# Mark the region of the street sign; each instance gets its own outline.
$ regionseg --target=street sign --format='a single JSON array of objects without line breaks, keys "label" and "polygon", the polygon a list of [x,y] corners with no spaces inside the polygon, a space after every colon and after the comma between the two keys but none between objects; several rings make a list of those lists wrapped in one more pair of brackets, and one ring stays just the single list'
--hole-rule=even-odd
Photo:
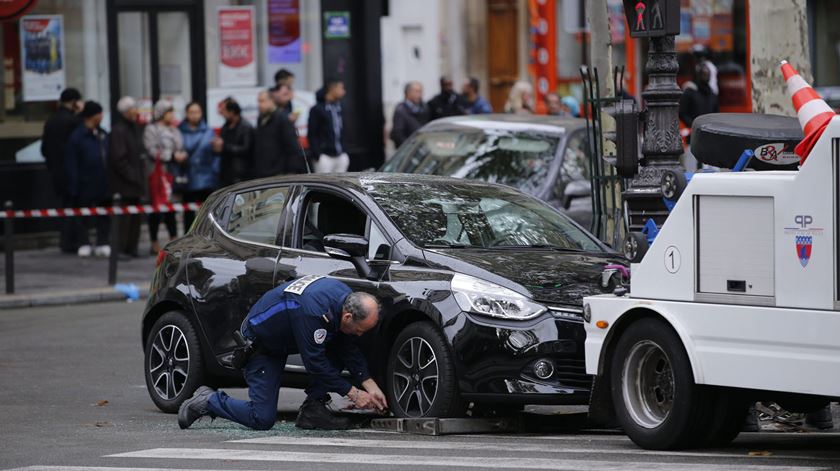
[{"label": "street sign", "polygon": [[680,0],[623,0],[627,21],[630,31],[630,36],[634,38],[655,37],[670,35],[678,35],[680,31]]}]

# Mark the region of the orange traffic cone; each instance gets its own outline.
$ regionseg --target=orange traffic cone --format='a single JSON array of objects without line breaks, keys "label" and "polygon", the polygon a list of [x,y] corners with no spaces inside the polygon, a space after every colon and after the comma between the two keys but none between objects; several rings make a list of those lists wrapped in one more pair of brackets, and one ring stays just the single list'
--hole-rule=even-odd
[{"label": "orange traffic cone", "polygon": [[805,137],[794,149],[795,153],[800,157],[800,164],[804,164],[807,157],[830,121],[835,115],[834,111],[798,73],[786,60],[781,60],[781,69],[790,95]]}]

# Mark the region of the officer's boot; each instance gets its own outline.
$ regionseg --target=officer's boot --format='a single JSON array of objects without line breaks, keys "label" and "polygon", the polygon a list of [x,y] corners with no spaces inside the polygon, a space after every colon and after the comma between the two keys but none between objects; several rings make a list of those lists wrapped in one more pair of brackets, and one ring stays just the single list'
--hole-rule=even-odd
[{"label": "officer's boot", "polygon": [[181,405],[178,412],[178,422],[181,429],[186,429],[203,416],[209,415],[207,408],[207,404],[211,395],[216,391],[207,386],[201,386],[195,392],[191,398],[184,401]]},{"label": "officer's boot", "polygon": [[352,423],[350,418],[333,415],[326,406],[326,398],[312,398],[308,397],[301,406],[299,412],[296,422],[296,427],[304,429],[339,430],[344,430],[352,428]]}]

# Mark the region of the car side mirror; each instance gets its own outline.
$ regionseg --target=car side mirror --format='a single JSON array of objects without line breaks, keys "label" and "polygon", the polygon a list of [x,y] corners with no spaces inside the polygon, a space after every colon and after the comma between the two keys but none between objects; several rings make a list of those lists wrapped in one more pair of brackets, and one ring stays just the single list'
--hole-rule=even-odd
[{"label": "car side mirror", "polygon": [[563,205],[564,209],[569,209],[571,204],[572,200],[579,198],[588,198],[591,194],[591,185],[589,182],[580,180],[573,180],[568,183],[564,189],[563,196]]},{"label": "car side mirror", "polygon": [[329,256],[336,259],[349,261],[354,265],[360,277],[367,278],[371,271],[370,267],[366,261],[366,257],[369,243],[367,239],[361,236],[353,234],[330,234],[323,237],[323,241],[324,249]]}]

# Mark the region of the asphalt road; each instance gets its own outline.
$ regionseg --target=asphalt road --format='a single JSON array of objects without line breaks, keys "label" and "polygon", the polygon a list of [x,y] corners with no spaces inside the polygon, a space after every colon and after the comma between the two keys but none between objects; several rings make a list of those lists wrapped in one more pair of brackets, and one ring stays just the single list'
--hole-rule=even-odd
[{"label": "asphalt road", "polygon": [[[291,422],[280,422],[269,432],[253,432],[221,420],[201,422],[188,431],[180,431],[174,417],[158,412],[149,399],[143,382],[139,327],[142,304],[119,303],[0,311],[0,469],[56,470],[95,469],[203,469],[207,470],[270,469],[364,470],[371,469],[483,469],[714,470],[840,469],[840,434],[742,434],[730,449],[680,452],[647,452],[639,449],[621,434],[609,433],[522,434],[427,437],[365,430],[345,432],[305,432],[296,430]],[[303,396],[298,390],[281,393],[280,419],[291,420]]]}]

